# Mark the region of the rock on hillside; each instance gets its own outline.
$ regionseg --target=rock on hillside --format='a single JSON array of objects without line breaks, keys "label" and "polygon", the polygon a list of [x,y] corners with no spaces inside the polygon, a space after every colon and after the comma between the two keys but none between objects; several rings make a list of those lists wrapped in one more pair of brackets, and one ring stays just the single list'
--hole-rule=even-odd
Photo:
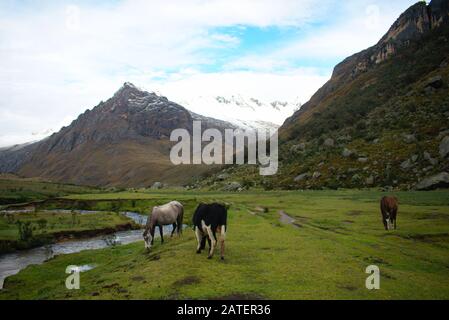
[{"label": "rock on hillside", "polygon": [[431,190],[439,188],[448,188],[449,186],[449,173],[445,172],[441,172],[441,173],[426,178],[418,183],[415,187],[418,190]]}]

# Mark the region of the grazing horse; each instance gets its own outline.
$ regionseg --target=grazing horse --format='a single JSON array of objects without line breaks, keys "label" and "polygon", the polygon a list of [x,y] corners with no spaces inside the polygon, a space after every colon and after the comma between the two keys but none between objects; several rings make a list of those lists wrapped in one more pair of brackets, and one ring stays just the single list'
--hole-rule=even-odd
[{"label": "grazing horse", "polygon": [[197,253],[201,253],[201,250],[205,249],[206,241],[207,240],[210,248],[208,256],[208,260],[212,258],[217,241],[216,232],[220,233],[220,245],[221,259],[224,260],[224,251],[225,247],[224,243],[227,229],[227,211],[226,207],[220,204],[215,203],[211,204],[200,204],[197,208],[193,216],[193,223],[196,237],[198,242]]},{"label": "grazing horse", "polygon": [[385,196],[381,199],[380,206],[382,215],[383,223],[386,231],[387,230],[392,229],[394,223],[394,229],[396,229],[396,220],[398,208],[398,201],[396,197],[389,197]]},{"label": "grazing horse", "polygon": [[154,239],[155,227],[158,226],[160,231],[161,243],[165,242],[164,241],[163,236],[163,226],[173,224],[173,230],[171,234],[172,237],[176,229],[179,236],[182,232],[182,228],[184,209],[182,204],[177,201],[172,201],[172,202],[165,204],[161,206],[157,206],[153,207],[151,214],[148,218],[145,229],[143,235],[145,243],[145,248],[150,249],[153,244]]}]

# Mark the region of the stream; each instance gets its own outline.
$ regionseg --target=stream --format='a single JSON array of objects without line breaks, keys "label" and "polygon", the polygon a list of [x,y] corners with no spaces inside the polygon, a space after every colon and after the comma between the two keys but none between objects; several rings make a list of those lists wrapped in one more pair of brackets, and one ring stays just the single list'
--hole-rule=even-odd
[{"label": "stream", "polygon": [[[18,251],[6,254],[0,256],[0,289],[2,289],[4,281],[7,277],[16,274],[23,269],[30,265],[41,264],[50,259],[58,255],[75,253],[86,250],[91,250],[100,249],[115,245],[119,245],[142,241],[143,248],[143,238],[142,236],[143,230],[130,230],[128,231],[122,231],[107,235],[99,236],[91,238],[67,241],[48,245],[27,250]],[[130,218],[142,226],[146,225],[147,217],[133,212],[122,212],[122,214]],[[171,234],[172,229],[172,225],[163,226],[163,235]],[[85,210],[84,214],[92,214],[96,212],[91,211],[87,212]],[[159,237],[159,232],[155,232],[155,238]],[[62,210],[54,210],[54,212],[62,212]]]}]

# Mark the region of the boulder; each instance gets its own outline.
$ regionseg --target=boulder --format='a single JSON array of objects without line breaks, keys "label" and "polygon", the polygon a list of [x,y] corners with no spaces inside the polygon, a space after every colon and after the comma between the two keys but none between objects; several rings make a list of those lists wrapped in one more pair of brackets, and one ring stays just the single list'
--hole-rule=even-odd
[{"label": "boulder", "polygon": [[367,178],[365,182],[367,184],[365,185],[372,186],[374,183],[374,178],[375,177],[371,176]]},{"label": "boulder", "polygon": [[324,146],[329,147],[333,147],[335,142],[334,141],[332,138],[327,138],[324,142]]},{"label": "boulder", "polygon": [[151,189],[161,189],[163,188],[163,184],[160,182],[154,182],[152,186],[151,185]]},{"label": "boulder", "polygon": [[415,135],[413,134],[403,134],[402,137],[404,142],[408,144],[412,143],[417,141]]},{"label": "boulder", "polygon": [[311,176],[310,175],[309,173],[304,173],[302,174],[301,174],[294,178],[295,183],[296,182],[299,182],[303,180],[307,179]]},{"label": "boulder", "polygon": [[226,173],[223,173],[217,176],[217,180],[222,181],[223,181],[229,178],[230,175]]},{"label": "boulder", "polygon": [[312,176],[314,180],[315,179],[319,179],[317,178],[321,177],[321,173],[317,171],[315,172],[314,172]]},{"label": "boulder", "polygon": [[435,89],[438,89],[442,87],[443,85],[443,80],[441,75],[437,75],[437,76],[432,77],[425,81],[424,86],[425,87],[431,87]]},{"label": "boulder", "polygon": [[428,161],[432,166],[434,166],[438,164],[438,160],[433,158],[432,157],[429,152],[424,152],[423,155],[424,159]]},{"label": "boulder", "polygon": [[426,95],[430,95],[434,93],[437,90],[434,87],[428,86],[424,88],[424,92]]},{"label": "boulder", "polygon": [[342,142],[350,142],[352,139],[353,138],[349,135],[345,135],[343,136],[339,136],[337,139],[337,141]]},{"label": "boulder", "polygon": [[441,130],[439,134],[438,135],[438,139],[440,139],[448,135],[449,135],[449,129],[445,129],[447,130]]},{"label": "boulder", "polygon": [[293,145],[290,149],[290,151],[293,152],[301,152],[305,151],[306,146],[305,143],[299,143],[301,144]]},{"label": "boulder", "polygon": [[235,182],[235,181],[227,184],[223,189],[225,191],[230,191],[234,192],[236,191],[240,191],[242,190],[242,186],[239,182]]},{"label": "boulder", "polygon": [[412,160],[410,159],[408,159],[404,161],[400,164],[401,169],[404,170],[410,169],[414,164]]},{"label": "boulder", "polygon": [[342,152],[342,156],[346,158],[349,157],[354,154],[354,152],[346,148],[344,148],[344,150]]},{"label": "boulder", "polygon": [[445,136],[447,137],[444,137],[439,146],[439,153],[442,158],[445,158],[449,153],[449,136]]},{"label": "boulder", "polygon": [[449,173],[445,172],[442,172],[435,175],[426,178],[416,184],[415,189],[418,190],[433,190],[439,188],[448,188],[449,186]]},{"label": "boulder", "polygon": [[368,162],[368,158],[364,157],[360,157],[359,159],[358,157],[358,162],[363,163],[364,163]]}]

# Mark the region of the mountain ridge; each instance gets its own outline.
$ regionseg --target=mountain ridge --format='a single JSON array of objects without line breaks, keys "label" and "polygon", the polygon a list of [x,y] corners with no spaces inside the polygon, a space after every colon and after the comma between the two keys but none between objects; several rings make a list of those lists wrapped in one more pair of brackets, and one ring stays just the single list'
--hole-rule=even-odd
[{"label": "mountain ridge", "polygon": [[323,85],[302,108],[288,118],[281,127],[281,136],[286,137],[285,132],[294,122],[304,123],[310,118],[312,109],[329,94],[336,91],[340,87],[352,81],[375,66],[385,61],[396,53],[398,49],[408,46],[412,40],[416,41],[429,31],[433,30],[443,24],[447,24],[449,20],[449,1],[445,0],[432,0],[428,6],[424,1],[418,2],[407,9],[393,24],[387,32],[379,41],[376,45],[352,55],[335,66],[330,80]]},{"label": "mountain ridge", "polygon": [[[100,186],[148,186],[157,181],[180,184],[188,182],[193,176],[202,174],[212,168],[197,166],[182,169],[171,164],[169,154],[171,144],[169,138],[173,129],[182,128],[192,132],[192,123],[194,119],[190,111],[162,96],[142,90],[127,81],[111,98],[82,113],[68,126],[38,142],[26,145],[3,148],[0,152],[0,172],[15,173],[25,177],[40,177],[53,181]],[[204,128],[212,127],[222,130],[236,127],[229,123],[208,117],[200,117]]]}]

